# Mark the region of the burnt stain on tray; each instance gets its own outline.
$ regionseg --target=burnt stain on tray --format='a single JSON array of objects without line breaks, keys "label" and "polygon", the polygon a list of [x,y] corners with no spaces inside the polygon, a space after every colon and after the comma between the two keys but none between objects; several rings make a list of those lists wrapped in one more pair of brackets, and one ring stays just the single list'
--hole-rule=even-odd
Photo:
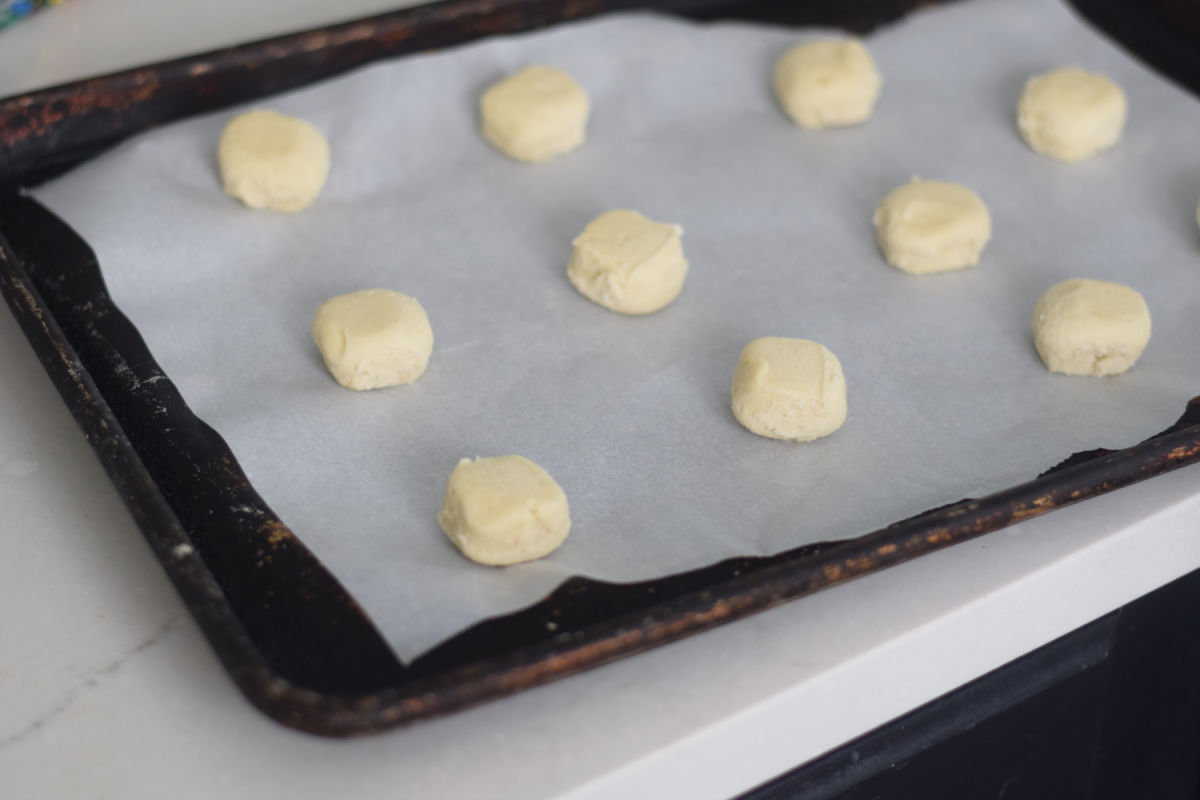
[{"label": "burnt stain on tray", "polygon": [[[283,724],[326,736],[360,735],[441,714],[597,666],[1137,481],[1200,460],[1200,398],[1193,399],[1178,422],[1155,437],[1128,449],[1078,452],[1029,482],[985,497],[964,499],[852,539],[807,545],[771,556],[732,558],[703,568],[643,582],[616,584],[575,576],[533,606],[476,624],[405,665],[396,658],[358,604],[257,494],[219,434],[193,415],[169,378],[158,367],[137,330],[110,301],[94,252],[68,226],[18,189],[62,171],[122,139],[154,125],[299,86],[375,60],[620,9],[654,7],[702,19],[743,18],[786,24],[836,25],[862,34],[925,3],[908,0],[817,0],[810,3],[709,1],[640,3],[623,0],[450,0],[435,4],[0,100],[0,288],[36,352],[175,585],[236,683],[252,703]],[[1169,0],[1147,3],[1133,16],[1116,0],[1075,0],[1097,23],[1193,90],[1200,86],[1200,59],[1188,31],[1200,31],[1200,10]]]}]

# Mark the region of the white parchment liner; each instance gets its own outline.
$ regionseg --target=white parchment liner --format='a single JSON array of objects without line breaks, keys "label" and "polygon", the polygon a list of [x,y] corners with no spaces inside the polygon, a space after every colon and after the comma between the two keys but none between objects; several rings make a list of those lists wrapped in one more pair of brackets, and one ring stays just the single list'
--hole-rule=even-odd
[{"label": "white parchment liner", "polygon": [[[410,658],[470,623],[532,603],[571,574],[614,580],[646,579],[741,554],[768,554],[817,540],[858,535],[930,507],[1023,482],[1077,449],[1126,446],[1168,426],[1200,388],[1200,250],[1194,213],[1200,189],[1200,108],[1191,96],[1139,65],[1053,0],[976,0],[920,13],[867,39],[886,83],[873,120],[858,128],[809,133],[785,120],[769,92],[771,64],[789,45],[816,33],[734,24],[699,25],[650,14],[610,17],[386,63],[258,104],[305,117],[329,136],[335,166],[318,204],[297,216],[249,211],[221,193],[213,154],[229,110],[150,132],[34,192],[93,244],[113,295],[198,415],[224,435],[259,492],[363,604],[402,658]],[[435,519],[447,474],[460,457],[519,453],[546,467],[568,493],[575,527],[563,548],[539,563],[495,570],[465,561],[440,533]],[[805,446],[762,439],[740,428],[728,409],[729,382],[740,348],[763,334],[818,339],[839,356],[847,372],[850,412],[841,432]],[[343,390],[325,372],[308,332],[314,308],[334,294],[370,287],[396,288],[421,300],[437,337],[429,371],[415,385],[365,393]],[[664,312],[642,318],[622,317],[583,300],[564,278],[571,240],[595,214],[622,206],[683,227],[691,272],[681,297]],[[1043,289],[1070,276],[1117,280],[1141,290],[1153,314],[1154,339],[1131,373],[1106,380],[1047,373],[1032,347],[1029,316]],[[871,214],[884,193],[915,175],[963,183],[980,194],[992,210],[995,234],[978,267],[953,274],[912,278],[885,265],[874,244]],[[522,165],[498,155],[477,134],[476,97],[491,81],[530,63],[550,63],[572,72],[592,96],[593,116],[583,149],[545,165]],[[1064,165],[1029,152],[1015,133],[1015,102],[1028,75],[1069,63],[1104,72],[1125,88],[1131,105],[1126,136],[1115,150],[1080,165]]]}]

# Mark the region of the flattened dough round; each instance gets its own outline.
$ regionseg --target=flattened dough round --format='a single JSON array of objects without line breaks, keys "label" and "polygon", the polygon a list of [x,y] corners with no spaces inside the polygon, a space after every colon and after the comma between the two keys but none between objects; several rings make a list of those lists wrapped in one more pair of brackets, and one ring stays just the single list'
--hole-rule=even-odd
[{"label": "flattened dough round", "polygon": [[334,297],[320,306],[312,323],[313,337],[327,367],[337,381],[348,389],[364,390],[411,383],[424,374],[433,346],[433,334],[426,312],[417,300],[401,293],[384,289],[368,289]]},{"label": "flattened dough round", "polygon": [[571,523],[566,495],[556,481],[540,466],[520,456],[510,455],[495,458],[462,459],[450,474],[438,520],[443,531],[465,556],[479,563],[490,565],[506,565],[538,559],[557,549],[567,537]]},{"label": "flattened dough round", "polygon": [[330,151],[326,139],[316,127],[304,120],[269,110],[253,110],[237,116],[226,125],[218,144],[218,164],[225,192],[252,208],[286,212],[298,212],[310,206],[322,191],[330,168]]},{"label": "flattened dough round", "polygon": [[738,421],[750,431],[764,437],[802,442],[829,435],[842,426],[847,414],[846,386],[841,365],[835,355],[822,345],[814,341],[775,337],[764,337],[752,341],[742,351],[732,379],[732,410]]},{"label": "flattened dough round", "polygon": [[481,97],[481,123],[483,136],[501,152],[517,160],[533,163],[544,162],[575,149],[583,143],[590,106],[588,96],[582,87],[566,72],[549,66],[535,65],[526,68],[492,85]]},{"label": "flattened dough round", "polygon": [[953,270],[975,265],[991,235],[990,215],[983,201],[972,191],[962,186],[947,182],[914,180],[891,191],[883,200],[874,215],[878,243],[888,263],[903,271],[914,274],[923,274]]},{"label": "flattened dough round", "polygon": [[574,247],[567,271],[569,280],[581,294],[601,306],[626,314],[647,314],[663,308],[676,298],[681,291],[688,268],[681,244],[682,228],[677,225],[654,222],[635,211],[613,210],[596,217],[573,242]]},{"label": "flattened dough round", "polygon": [[774,88],[780,106],[793,121],[806,128],[821,128],[853,125],[865,122],[870,116],[879,95],[882,81],[869,52],[860,41],[852,39],[824,39],[804,43],[794,47],[777,61],[774,72]]},{"label": "flattened dough round", "polygon": [[1054,70],[1031,78],[1026,84],[1018,104],[1018,127],[1023,138],[1034,151],[1064,162],[1078,162],[1115,145],[1121,136],[1127,113],[1127,100],[1121,89],[1105,76],[1088,72],[1075,66]]},{"label": "flattened dough round", "polygon": [[1071,279],[1050,287],[1037,302],[1032,321],[1035,346],[1046,367],[1054,372],[1072,375],[1107,376],[1121,374],[1130,368],[1141,355],[1151,336],[1151,319],[1147,305],[1139,292],[1122,284],[1088,279]]}]

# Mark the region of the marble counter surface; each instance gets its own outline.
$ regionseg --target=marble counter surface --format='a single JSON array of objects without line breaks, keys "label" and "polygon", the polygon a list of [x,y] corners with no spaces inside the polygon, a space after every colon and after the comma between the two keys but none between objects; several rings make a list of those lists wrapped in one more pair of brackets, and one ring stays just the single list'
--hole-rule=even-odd
[{"label": "marble counter surface", "polygon": [[[0,310],[0,779],[9,798],[496,797],[630,798],[660,796],[723,798],[752,787],[1200,566],[1200,464],[1030,521],[716,630],[520,695],[391,733],[349,741],[324,740],[281,728],[246,703],[213,657],[8,312]],[[142,0],[72,1],[0,34],[0,95],[395,6],[395,0],[361,0],[332,9],[314,1],[164,5]]]}]

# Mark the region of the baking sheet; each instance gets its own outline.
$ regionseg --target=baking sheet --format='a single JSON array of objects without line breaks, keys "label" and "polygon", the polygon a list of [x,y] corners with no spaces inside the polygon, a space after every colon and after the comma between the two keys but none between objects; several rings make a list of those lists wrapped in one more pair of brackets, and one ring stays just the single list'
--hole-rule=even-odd
[{"label": "baking sheet", "polygon": [[[533,602],[571,574],[634,581],[703,565],[733,555],[768,554],[813,541],[857,535],[930,507],[1023,482],[1076,449],[1127,446],[1166,427],[1200,389],[1200,253],[1194,213],[1200,189],[1200,109],[1189,95],[1144,69],[1052,0],[977,0],[919,13],[867,39],[886,83],[872,122],[854,129],[808,132],[791,125],[775,107],[768,79],[773,61],[795,41],[821,34],[741,24],[700,25],[648,14],[614,16],[383,64],[257,105],[303,116],[326,132],[335,166],[318,204],[297,217],[249,211],[221,194],[214,146],[233,109],[150,132],[34,192],[94,245],[112,294],[197,414],[224,435],[259,492],[361,602],[402,659],[409,659],[468,624]],[[520,453],[546,467],[569,494],[574,525],[564,548],[540,562],[495,570],[468,563],[443,537],[435,520],[446,476],[460,457]],[[729,379],[742,346],[764,334],[818,339],[839,356],[847,374],[850,412],[843,430],[803,446],[761,439],[740,428],[728,409]],[[334,294],[370,287],[394,288],[420,298],[435,328],[435,349],[427,375],[414,385],[360,394],[341,389],[326,373],[307,330],[317,305]],[[682,226],[691,271],[680,299],[659,314],[633,319],[593,306],[564,277],[571,240],[594,215],[623,206]],[[1152,343],[1130,374],[1106,380],[1048,374],[1032,347],[1028,320],[1042,290],[1070,276],[1122,281],[1144,293],[1155,321]],[[995,235],[978,267],[955,274],[913,277],[887,267],[874,245],[871,213],[884,193],[915,175],[960,182],[980,193],[992,211]],[[586,146],[547,165],[529,166],[502,158],[476,134],[476,97],[489,82],[531,63],[550,63],[572,72],[594,101]],[[1067,63],[1102,71],[1125,87],[1131,120],[1117,149],[1081,165],[1062,165],[1027,151],[1014,130],[1014,103],[1029,74]]]}]

